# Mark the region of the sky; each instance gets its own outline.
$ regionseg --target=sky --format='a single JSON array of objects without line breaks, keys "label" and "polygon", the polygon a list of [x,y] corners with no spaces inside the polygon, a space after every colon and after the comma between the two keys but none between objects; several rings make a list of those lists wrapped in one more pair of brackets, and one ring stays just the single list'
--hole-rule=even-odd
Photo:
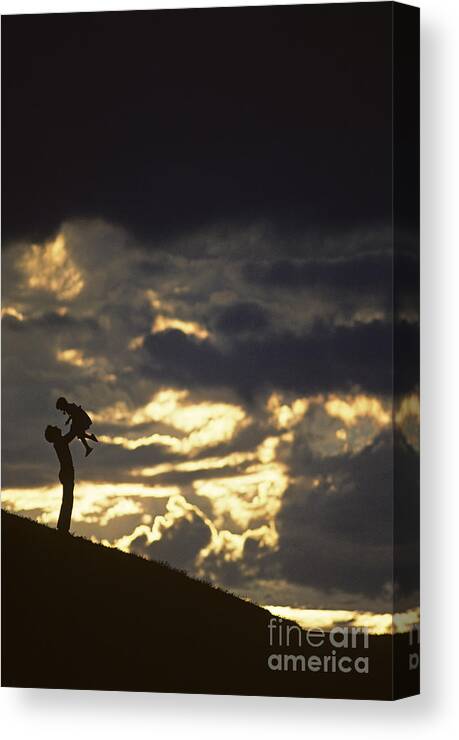
[{"label": "sky", "polygon": [[[262,604],[289,610],[393,611],[395,593],[401,611],[417,606],[418,394],[416,202],[408,196],[399,235],[396,262],[402,288],[394,312],[393,267],[391,4],[284,7],[3,17],[3,151],[2,390],[3,506],[54,526],[60,502],[56,457],[42,435],[47,423],[64,425],[54,401],[62,394],[90,412],[100,444],[88,459],[77,441],[71,446],[78,478],[72,528],[77,533],[146,557],[162,560]],[[401,471],[403,537],[394,531],[393,470]],[[409,351],[396,378],[392,366],[394,337]],[[394,583],[393,541],[405,559]]]}]

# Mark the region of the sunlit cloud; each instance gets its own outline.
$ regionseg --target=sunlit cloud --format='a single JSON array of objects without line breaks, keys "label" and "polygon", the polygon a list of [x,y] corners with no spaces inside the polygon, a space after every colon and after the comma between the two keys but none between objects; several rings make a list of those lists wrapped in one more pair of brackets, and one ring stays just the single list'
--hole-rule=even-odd
[{"label": "sunlit cloud", "polygon": [[406,633],[419,624],[419,608],[414,609],[401,613],[379,613],[344,610],[329,610],[296,608],[288,606],[280,606],[264,605],[265,609],[275,616],[290,620],[297,623],[303,629],[321,629],[325,631],[341,626],[360,628],[365,628],[369,634],[380,635],[385,634]]},{"label": "sunlit cloud", "polygon": [[418,393],[414,393],[403,397],[397,405],[395,415],[395,420],[396,424],[403,434],[406,440],[411,444],[414,449],[419,450],[420,424],[420,398]]},{"label": "sunlit cloud", "polygon": [[[295,436],[301,435],[307,438],[309,446],[318,457],[325,457],[350,452],[354,453],[362,449],[391,421],[391,413],[378,398],[361,394],[357,395],[319,394],[307,397],[289,398],[287,394],[273,392],[265,403],[270,421],[276,429],[287,430]],[[309,420],[306,428],[303,422],[306,418]],[[344,425],[337,428],[337,421]]]},{"label": "sunlit cloud", "polygon": [[[212,555],[221,556],[224,562],[233,562],[242,561],[244,554],[244,547],[248,540],[252,540],[256,542],[261,546],[274,549],[279,539],[273,523],[260,525],[259,527],[246,529],[243,533],[235,533],[225,529],[218,530],[213,525],[211,541],[208,546],[202,549],[197,558],[197,567],[204,566],[206,559]],[[205,567],[201,572],[201,575],[205,575]]]},{"label": "sunlit cloud", "polygon": [[54,294],[57,299],[65,301],[72,300],[78,296],[83,289],[85,284],[81,273],[72,258],[66,245],[64,234],[59,234],[55,240],[47,242],[42,246],[35,244],[28,248],[19,262],[19,266],[25,274],[28,287],[34,290],[42,290]]},{"label": "sunlit cloud", "polygon": [[275,523],[275,518],[280,508],[282,497],[289,483],[287,466],[275,460],[275,451],[280,438],[269,438],[257,448],[255,456],[260,462],[250,465],[243,473],[209,479],[199,479],[193,482],[194,491],[199,496],[207,497],[212,503],[214,519],[217,528],[221,528],[229,517],[241,530],[247,530],[253,522],[265,522],[269,529],[270,546],[276,546],[278,538]]},{"label": "sunlit cloud", "polygon": [[[115,546],[128,551],[133,541],[143,535],[148,545],[160,540],[164,530],[172,526],[180,518],[197,514],[208,527],[210,534],[210,543],[200,551],[196,563],[198,570],[210,555],[220,555],[224,561],[242,560],[246,542],[250,539],[267,548],[275,548],[279,539],[275,524],[275,517],[279,510],[281,498],[288,485],[286,467],[275,461],[276,448],[280,442],[279,438],[267,438],[254,452],[238,453],[217,458],[181,462],[177,464],[164,464],[136,471],[141,475],[153,475],[174,470],[195,470],[221,467],[229,463],[240,464],[256,460],[257,464],[251,464],[243,474],[208,480],[193,481],[193,488],[196,495],[209,499],[212,505],[212,515],[205,515],[201,508],[187,501],[183,495],[175,495],[168,500],[166,514],[156,516],[152,527],[141,523],[131,534],[118,539]],[[231,520],[239,531],[234,531],[227,526]]]},{"label": "sunlit cloud", "polygon": [[144,341],[144,337],[142,336],[136,336],[131,339],[128,344],[128,348],[133,351],[135,351],[143,347]]},{"label": "sunlit cloud", "polygon": [[[213,536],[218,535],[211,520],[197,507],[186,500],[185,497],[177,492],[176,492],[168,498],[165,513],[154,518],[152,526],[145,524],[141,524],[136,527],[133,532],[116,540],[112,545],[128,553],[133,542],[140,537],[144,537],[147,546],[157,542],[162,539],[165,531],[172,528],[177,521],[183,518],[191,520],[194,514],[199,516],[207,525]],[[111,543],[104,541],[104,545]]]},{"label": "sunlit cloud", "polygon": [[345,623],[350,623],[356,614],[356,612],[348,610],[332,610],[304,609],[287,606],[282,606],[264,605],[265,609],[275,616],[290,620],[295,622],[304,629],[319,628],[324,630],[328,630],[335,626]]},{"label": "sunlit cloud", "polygon": [[109,505],[103,512],[99,518],[98,521],[101,526],[105,526],[114,519],[134,514],[143,514],[143,509],[139,501],[130,496],[131,497],[117,498],[112,505]]},{"label": "sunlit cloud", "polygon": [[120,446],[127,450],[135,450],[139,448],[151,446],[156,444],[162,446],[169,447],[171,451],[179,453],[184,450],[182,440],[169,435],[153,434],[152,435],[144,436],[138,438],[132,439],[119,435],[115,436],[105,435],[98,435],[99,441],[107,444]]},{"label": "sunlit cloud", "polygon": [[281,505],[281,498],[287,487],[289,480],[284,467],[279,462],[268,465],[250,466],[244,474],[221,478],[194,481],[193,486],[197,495],[206,497],[212,501],[213,512],[217,526],[221,526],[227,516],[241,529],[246,529],[253,520],[273,521]]},{"label": "sunlit cloud", "polygon": [[[220,457],[214,457],[175,463],[164,463],[148,468],[136,469],[131,473],[135,476],[153,477],[167,472],[178,471],[197,472],[198,478],[191,484],[195,494],[210,501],[212,514],[206,520],[211,531],[211,539],[209,545],[202,550],[197,560],[198,567],[211,554],[222,555],[223,559],[233,561],[242,558],[245,544],[248,539],[256,540],[263,547],[275,548],[278,541],[275,519],[281,504],[281,498],[289,483],[287,468],[284,464],[276,461],[276,450],[282,439],[270,437],[264,440],[255,450],[235,453]],[[240,473],[231,472],[225,476],[208,479],[200,479],[199,472],[227,467],[246,466]]]},{"label": "sunlit cloud", "polygon": [[199,449],[230,441],[238,430],[250,422],[243,407],[234,404],[206,401],[195,403],[188,401],[189,392],[171,389],[160,391],[143,407],[131,412],[123,402],[104,409],[94,415],[95,420],[124,425],[129,428],[148,423],[160,422],[187,436],[172,435],[155,433],[134,438],[123,435],[103,436],[103,441],[109,444],[119,445],[131,450],[156,444],[167,446],[175,453],[186,454]]},{"label": "sunlit cloud", "polygon": [[[201,553],[197,563],[201,563],[211,554],[222,554],[224,559],[235,560],[242,557],[245,543],[249,539],[255,540],[265,547],[275,548],[279,539],[275,524],[275,518],[279,510],[282,496],[289,482],[286,466],[271,459],[274,447],[265,441],[255,453],[237,453],[223,457],[177,463],[176,465],[168,463],[135,471],[137,475],[152,476],[173,470],[186,471],[196,471],[222,467],[228,463],[239,464],[255,459],[265,461],[249,466],[243,473],[209,480],[197,480],[193,482],[193,489],[196,495],[209,499],[212,505],[212,516],[205,517],[200,509],[190,504],[182,497],[168,503],[169,514],[166,522],[174,523],[178,510],[194,511],[205,521],[211,532],[211,542]],[[117,546],[128,549],[132,541],[142,534],[147,535],[147,541],[151,543],[159,539],[157,535],[159,523],[163,527],[164,521],[160,518],[151,533],[151,528],[141,525],[132,533],[117,541]],[[239,531],[235,532],[227,528],[230,520]]]},{"label": "sunlit cloud", "polygon": [[286,401],[281,394],[274,392],[268,397],[267,408],[277,428],[282,429],[290,429],[296,426],[306,415],[312,404],[322,406],[328,415],[341,420],[346,427],[356,426],[358,422],[367,417],[381,427],[388,425],[391,420],[390,410],[386,409],[379,399],[361,394],[354,396],[339,396],[335,394],[327,396],[319,395],[306,398],[297,398],[291,401]]},{"label": "sunlit cloud", "polygon": [[301,421],[307,412],[309,407],[309,401],[305,398],[299,398],[290,403],[283,402],[279,393],[272,393],[267,402],[267,408],[273,418],[276,427],[280,429],[290,429]]},{"label": "sunlit cloud", "polygon": [[395,418],[397,424],[402,425],[408,417],[412,416],[418,421],[420,417],[420,399],[418,394],[411,394],[402,398],[401,402],[398,406],[396,411]]},{"label": "sunlit cloud", "polygon": [[375,421],[380,427],[388,425],[391,421],[391,412],[385,409],[381,401],[376,398],[363,395],[351,396],[343,398],[336,396],[331,396],[325,401],[324,406],[326,411],[329,415],[340,419],[348,427],[355,426],[360,418],[368,417]]},{"label": "sunlit cloud", "polygon": [[[201,552],[198,562],[202,563],[210,554],[220,554],[225,559],[233,560],[242,557],[246,540],[251,537],[265,547],[276,548],[278,541],[276,518],[282,504],[282,497],[290,482],[289,468],[286,461],[277,459],[279,446],[291,444],[294,440],[295,428],[307,413],[312,402],[330,413],[326,414],[345,423],[345,428],[332,429],[330,433],[342,442],[347,442],[347,427],[356,426],[360,419],[376,417],[381,424],[387,421],[384,409],[375,399],[364,397],[299,398],[284,402],[280,395],[272,393],[267,403],[267,411],[277,428],[285,431],[279,436],[268,436],[256,448],[224,455],[192,460],[182,460],[131,469],[132,477],[151,478],[167,473],[180,472],[197,473],[191,485],[195,495],[207,499],[211,505],[212,535],[209,545]],[[219,441],[230,441],[237,428],[245,419],[243,408],[230,404],[204,402],[194,403],[186,390],[162,389],[144,406],[131,412],[122,402],[100,412],[100,418],[126,426],[130,436],[122,434],[111,437],[102,437],[102,441],[120,445],[129,450],[156,444],[166,447],[175,454],[186,455]],[[132,438],[133,427],[160,421],[177,431],[177,435],[155,433]],[[229,468],[228,474],[200,478],[200,472]]]},{"label": "sunlit cloud", "polygon": [[398,612],[393,615],[393,619],[394,631],[398,633],[411,631],[414,628],[418,628],[420,623],[420,607],[410,609],[403,612]]},{"label": "sunlit cloud", "polygon": [[24,314],[13,306],[5,306],[1,311],[1,318],[8,316],[12,317],[21,322],[25,320]]},{"label": "sunlit cloud", "polygon": [[104,358],[95,358],[85,355],[81,350],[73,348],[62,350],[58,350],[56,354],[56,359],[60,362],[85,370],[89,373],[108,383],[112,383],[116,381],[116,377],[115,373],[111,372],[108,361]]},{"label": "sunlit cloud", "polygon": [[[141,512],[142,508],[134,502],[133,498],[145,499],[149,498],[166,499],[178,493],[179,489],[174,486],[150,486],[138,483],[101,483],[89,481],[79,481],[75,488],[75,498],[72,516],[74,522],[92,521],[102,523],[107,522],[111,519],[131,513]],[[62,485],[48,486],[23,489],[7,488],[2,491],[2,505],[10,511],[26,513],[30,511],[42,510],[37,519],[42,523],[53,523],[57,520],[62,499]]]},{"label": "sunlit cloud", "polygon": [[249,452],[236,452],[220,457],[211,457],[175,463],[162,463],[151,467],[135,468],[130,471],[131,475],[135,477],[153,477],[174,471],[185,472],[195,472],[218,469],[229,467],[235,467],[255,458],[257,453]]},{"label": "sunlit cloud", "polygon": [[151,328],[152,333],[158,333],[169,330],[174,329],[188,335],[192,335],[201,340],[209,338],[209,333],[207,329],[199,323],[195,321],[181,319],[171,314],[175,314],[175,307],[173,303],[164,300],[157,291],[150,289],[146,291],[147,299],[151,307],[156,311],[162,311],[156,315]]},{"label": "sunlit cloud", "polygon": [[175,318],[167,317],[163,315],[158,315],[155,319],[152,326],[152,333],[157,333],[173,329],[178,330],[185,334],[194,336],[201,340],[203,340],[209,337],[209,332],[201,325],[193,321],[186,321]]},{"label": "sunlit cloud", "polygon": [[[179,426],[180,411],[183,412],[182,405],[185,400],[190,394],[184,390],[167,389],[159,392],[143,407],[135,411],[130,418],[131,425],[142,424],[149,421],[164,421],[169,423],[176,428],[183,428]],[[195,425],[190,428],[197,428]]]},{"label": "sunlit cloud", "polygon": [[157,291],[150,289],[144,292],[148,302],[151,308],[155,309],[157,311],[161,310],[166,312],[170,312],[174,310],[174,307],[171,303],[165,302],[163,297],[161,297]]},{"label": "sunlit cloud", "polygon": [[56,356],[58,361],[72,365],[76,367],[87,368],[94,366],[95,362],[93,358],[85,357],[82,351],[77,349],[66,349],[57,351]]},{"label": "sunlit cloud", "polygon": [[127,425],[132,423],[132,412],[124,401],[118,401],[111,405],[103,407],[103,408],[93,412],[92,416],[94,420],[100,423]]}]

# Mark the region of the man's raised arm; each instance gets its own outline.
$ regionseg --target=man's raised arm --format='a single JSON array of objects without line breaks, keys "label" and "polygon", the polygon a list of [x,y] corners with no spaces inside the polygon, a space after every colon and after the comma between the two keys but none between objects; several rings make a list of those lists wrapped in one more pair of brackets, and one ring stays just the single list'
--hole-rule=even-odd
[{"label": "man's raised arm", "polygon": [[67,443],[68,444],[76,437],[76,433],[71,429],[67,434],[62,436],[63,441]]}]

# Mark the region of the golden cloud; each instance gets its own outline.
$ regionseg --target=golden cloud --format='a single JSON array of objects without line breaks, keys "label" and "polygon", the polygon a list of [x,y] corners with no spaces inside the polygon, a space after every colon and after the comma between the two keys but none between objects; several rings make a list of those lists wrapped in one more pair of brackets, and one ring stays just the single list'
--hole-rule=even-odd
[{"label": "golden cloud", "polygon": [[267,402],[267,408],[270,413],[275,424],[278,429],[290,429],[301,421],[307,412],[309,407],[309,400],[305,398],[299,398],[290,403],[283,402],[279,393],[272,393]]},{"label": "golden cloud", "polygon": [[155,444],[165,445],[178,454],[188,454],[196,450],[231,440],[238,429],[250,422],[242,406],[227,403],[205,402],[195,403],[188,401],[189,391],[168,389],[156,394],[149,403],[131,413],[125,404],[119,403],[105,409],[94,415],[94,420],[122,424],[131,427],[147,423],[160,422],[168,425],[185,436],[161,434],[156,433],[133,439],[123,435],[101,437],[105,443],[119,445],[131,450]]},{"label": "golden cloud", "polygon": [[6,316],[10,316],[21,322],[25,320],[25,318],[24,314],[13,306],[7,306],[3,308],[2,307],[1,314],[2,318]]},{"label": "golden cloud", "polygon": [[196,322],[192,321],[185,321],[177,318],[167,317],[163,315],[157,315],[152,326],[152,333],[157,333],[172,329],[178,330],[185,334],[194,336],[201,340],[205,339],[209,337],[209,333],[203,326]]},{"label": "golden cloud", "polygon": [[128,344],[128,348],[133,351],[135,351],[143,347],[144,341],[144,337],[142,336],[136,336],[131,339]]},{"label": "golden cloud", "polygon": [[[131,499],[136,498],[152,498],[167,499],[171,496],[177,494],[180,490],[175,486],[150,486],[138,483],[101,483],[89,481],[80,481],[75,488],[75,497],[72,517],[73,521],[90,521],[102,523],[107,522],[111,519],[130,513],[141,512],[141,508]],[[45,523],[53,523],[57,521],[62,499],[62,485],[21,489],[7,488],[2,491],[2,504],[10,511],[31,511],[41,509],[41,514],[37,517],[38,521]]]},{"label": "golden cloud", "polygon": [[[280,438],[267,438],[257,449],[255,453],[246,453],[246,461],[255,459],[259,462],[252,464],[239,474],[210,479],[199,479],[193,482],[193,489],[198,496],[204,496],[212,502],[213,520],[217,529],[221,529],[229,518],[243,533],[234,536],[242,539],[231,541],[232,551],[241,555],[244,542],[247,536],[260,540],[266,546],[275,547],[279,539],[275,525],[275,518],[280,509],[282,497],[289,483],[288,469],[284,464],[276,461],[276,448],[280,442]],[[249,528],[260,521],[264,524],[254,529]],[[220,551],[222,543],[218,543]]]},{"label": "golden cloud", "polygon": [[415,608],[402,613],[385,613],[363,612],[347,610],[328,610],[293,608],[295,607],[266,605],[262,608],[266,608],[273,615],[296,622],[303,629],[322,629],[326,631],[338,626],[345,625],[346,627],[365,628],[369,634],[381,635],[386,634],[407,633],[419,624],[419,608]]},{"label": "golden cloud", "polygon": [[[188,502],[182,494],[175,493],[168,501],[165,514],[156,516],[152,527],[142,523],[131,534],[117,540],[116,546],[127,551],[137,537],[144,535],[148,544],[159,540],[164,532],[182,517],[188,518],[194,514],[200,517],[208,527],[211,535],[209,544],[199,552],[197,560],[198,568],[212,554],[221,555],[224,560],[237,560],[243,558],[244,546],[248,539],[256,540],[261,546],[275,548],[279,537],[275,525],[275,518],[279,510],[282,496],[289,482],[286,466],[276,461],[276,450],[282,438],[270,437],[258,446],[256,450],[203,459],[161,464],[150,468],[135,469],[132,474],[140,476],[153,476],[174,470],[193,471],[222,468],[231,465],[251,464],[243,472],[210,480],[200,479],[193,482],[193,489],[196,494],[210,500],[212,505],[212,515],[207,517],[199,507]],[[239,531],[227,528],[230,520]]]},{"label": "golden cloud", "polygon": [[95,362],[93,358],[89,358],[84,356],[82,351],[75,349],[69,349],[65,350],[58,350],[56,356],[58,361],[72,365],[76,367],[93,367]]},{"label": "golden cloud", "polygon": [[[150,545],[160,540],[166,530],[172,528],[177,521],[183,518],[191,520],[194,515],[198,515],[205,523],[209,528],[212,537],[216,536],[216,530],[211,520],[197,507],[191,504],[179,492],[175,492],[169,498],[166,505],[166,512],[162,515],[158,515],[154,518],[153,525],[143,524],[136,527],[132,533],[116,540],[112,545],[126,552],[129,552],[133,541],[144,535],[147,545]],[[112,544],[103,540],[103,544]]]},{"label": "golden cloud", "polygon": [[403,397],[397,406],[395,416],[395,421],[405,438],[411,445],[415,449],[419,450],[420,440],[420,402],[419,393],[414,393]]},{"label": "golden cloud", "polygon": [[[281,441],[290,436],[288,432],[280,437],[268,437],[253,451],[237,452],[227,455],[173,463],[165,463],[149,468],[133,469],[133,476],[152,477],[166,472],[177,471],[199,472],[214,469],[247,465],[241,472],[210,479],[197,479],[192,483],[195,494],[209,499],[212,505],[212,520],[206,520],[212,533],[210,544],[200,552],[198,563],[202,563],[211,553],[223,555],[224,559],[235,560],[242,557],[246,539],[252,539],[267,547],[276,547],[278,540],[275,518],[280,508],[282,496],[288,486],[289,480],[287,467],[276,460],[276,450]],[[227,529],[230,521],[238,531],[236,532]]]},{"label": "golden cloud", "polygon": [[112,382],[116,381],[116,376],[110,369],[108,361],[104,358],[91,358],[84,354],[81,350],[73,348],[62,350],[58,350],[56,354],[56,359],[61,362],[83,369],[89,372],[105,382]]},{"label": "golden cloud", "polygon": [[134,477],[153,477],[176,470],[180,472],[197,472],[206,470],[217,469],[228,467],[236,467],[256,457],[254,452],[236,452],[220,457],[210,457],[176,463],[162,463],[152,467],[135,468],[130,471]]},{"label": "golden cloud", "polygon": [[324,403],[324,408],[329,415],[339,419],[348,427],[355,426],[360,419],[366,417],[371,418],[379,426],[387,426],[391,421],[391,414],[377,398],[361,395],[353,396],[349,396],[342,398],[334,395],[329,397]]},{"label": "golden cloud", "polygon": [[[272,524],[264,524],[252,529],[248,529],[242,533],[234,533],[228,530],[218,530],[213,526],[211,540],[208,546],[202,549],[197,558],[197,562],[198,568],[204,564],[206,559],[212,554],[221,555],[226,562],[234,562],[243,558],[245,542],[249,539],[256,541],[262,546],[267,547],[274,548],[277,543],[278,537],[274,525]],[[202,571],[203,576],[206,571]]]},{"label": "golden cloud", "polygon": [[58,300],[65,301],[72,300],[78,296],[83,289],[85,284],[81,273],[71,257],[65,242],[64,234],[59,234],[54,241],[47,242],[42,246],[35,244],[28,248],[20,261],[19,266],[26,275],[27,285],[31,288],[37,290],[43,290],[54,294]]}]

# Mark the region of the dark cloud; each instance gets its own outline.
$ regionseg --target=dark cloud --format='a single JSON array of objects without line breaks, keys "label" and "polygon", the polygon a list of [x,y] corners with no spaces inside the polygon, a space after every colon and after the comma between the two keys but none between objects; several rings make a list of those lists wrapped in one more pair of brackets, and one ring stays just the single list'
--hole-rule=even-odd
[{"label": "dark cloud", "polygon": [[[343,258],[327,259],[307,259],[291,260],[287,259],[275,260],[270,263],[248,262],[245,268],[245,276],[251,281],[270,288],[280,288],[286,290],[308,290],[321,289],[352,293],[356,292],[386,297],[386,301],[392,300],[392,282],[394,271],[394,258],[391,253],[373,254],[357,254]],[[397,279],[400,285],[400,291],[405,297],[412,296],[417,290],[417,272],[419,264],[416,256],[406,253],[397,255]]]},{"label": "dark cloud", "polygon": [[167,272],[170,267],[171,266],[164,261],[163,262],[150,260],[140,260],[136,266],[136,270],[140,275],[145,276],[163,276]]},{"label": "dark cloud", "polygon": [[196,557],[201,549],[209,544],[211,536],[210,529],[201,517],[195,512],[188,512],[188,515],[177,520],[171,527],[163,529],[161,539],[149,545],[145,536],[140,536],[131,543],[131,551],[157,560],[162,560],[177,568],[192,570],[194,566]]},{"label": "dark cloud", "polygon": [[265,329],[269,323],[269,319],[267,311],[259,304],[248,302],[242,302],[229,306],[221,311],[216,321],[216,328],[224,334],[233,335],[241,334],[247,332],[256,332]]},{"label": "dark cloud", "polygon": [[[178,331],[171,331],[149,336],[145,339],[145,349],[155,363],[154,371],[177,382],[197,386],[228,386],[234,388],[245,397],[250,397],[263,388],[275,387],[286,390],[307,393],[349,390],[355,385],[371,393],[390,393],[392,386],[392,353],[393,331],[391,324],[374,322],[350,327],[330,327],[317,325],[309,334],[302,336],[289,334],[267,335],[246,340],[236,340],[228,350],[220,349],[209,341],[198,341]],[[416,331],[407,324],[400,327],[400,341],[409,341],[413,349],[413,367],[416,362]],[[411,388],[412,379],[408,367],[400,382],[405,391]]]},{"label": "dark cloud", "polygon": [[352,258],[328,260],[277,260],[269,264],[262,264],[255,262],[249,262],[246,267],[245,272],[248,279],[269,288],[296,289],[310,290],[317,288],[339,288],[350,292],[359,291],[384,293],[390,290],[393,265],[393,260],[391,255],[368,254],[370,255],[358,255]]},{"label": "dark cloud", "polygon": [[[320,486],[312,487],[300,482],[293,486],[286,492],[278,521],[280,540],[278,556],[281,563],[283,577],[291,581],[329,589],[337,588],[370,595],[378,594],[392,581],[394,565],[393,541],[394,501],[393,483],[394,475],[392,434],[381,435],[357,455],[346,455],[334,460],[330,470],[323,460]],[[416,566],[417,540],[416,511],[418,507],[418,456],[398,438],[396,442],[400,464],[404,470],[403,482],[404,520],[400,525],[404,534],[403,548],[399,551],[396,588],[406,594],[415,591],[419,586]]]},{"label": "dark cloud", "polygon": [[[9,145],[4,150],[3,235],[40,239],[57,230],[62,220],[79,216],[100,217],[126,225],[135,234],[154,236],[172,232],[185,232],[208,223],[251,223],[269,218],[284,234],[294,234],[305,225],[328,232],[357,223],[391,222],[392,87],[389,69],[392,51],[392,6],[359,4],[344,7],[310,6],[239,8],[170,11],[10,16],[3,19],[4,82],[3,86],[4,136]],[[326,48],[316,42],[326,38]]]}]

